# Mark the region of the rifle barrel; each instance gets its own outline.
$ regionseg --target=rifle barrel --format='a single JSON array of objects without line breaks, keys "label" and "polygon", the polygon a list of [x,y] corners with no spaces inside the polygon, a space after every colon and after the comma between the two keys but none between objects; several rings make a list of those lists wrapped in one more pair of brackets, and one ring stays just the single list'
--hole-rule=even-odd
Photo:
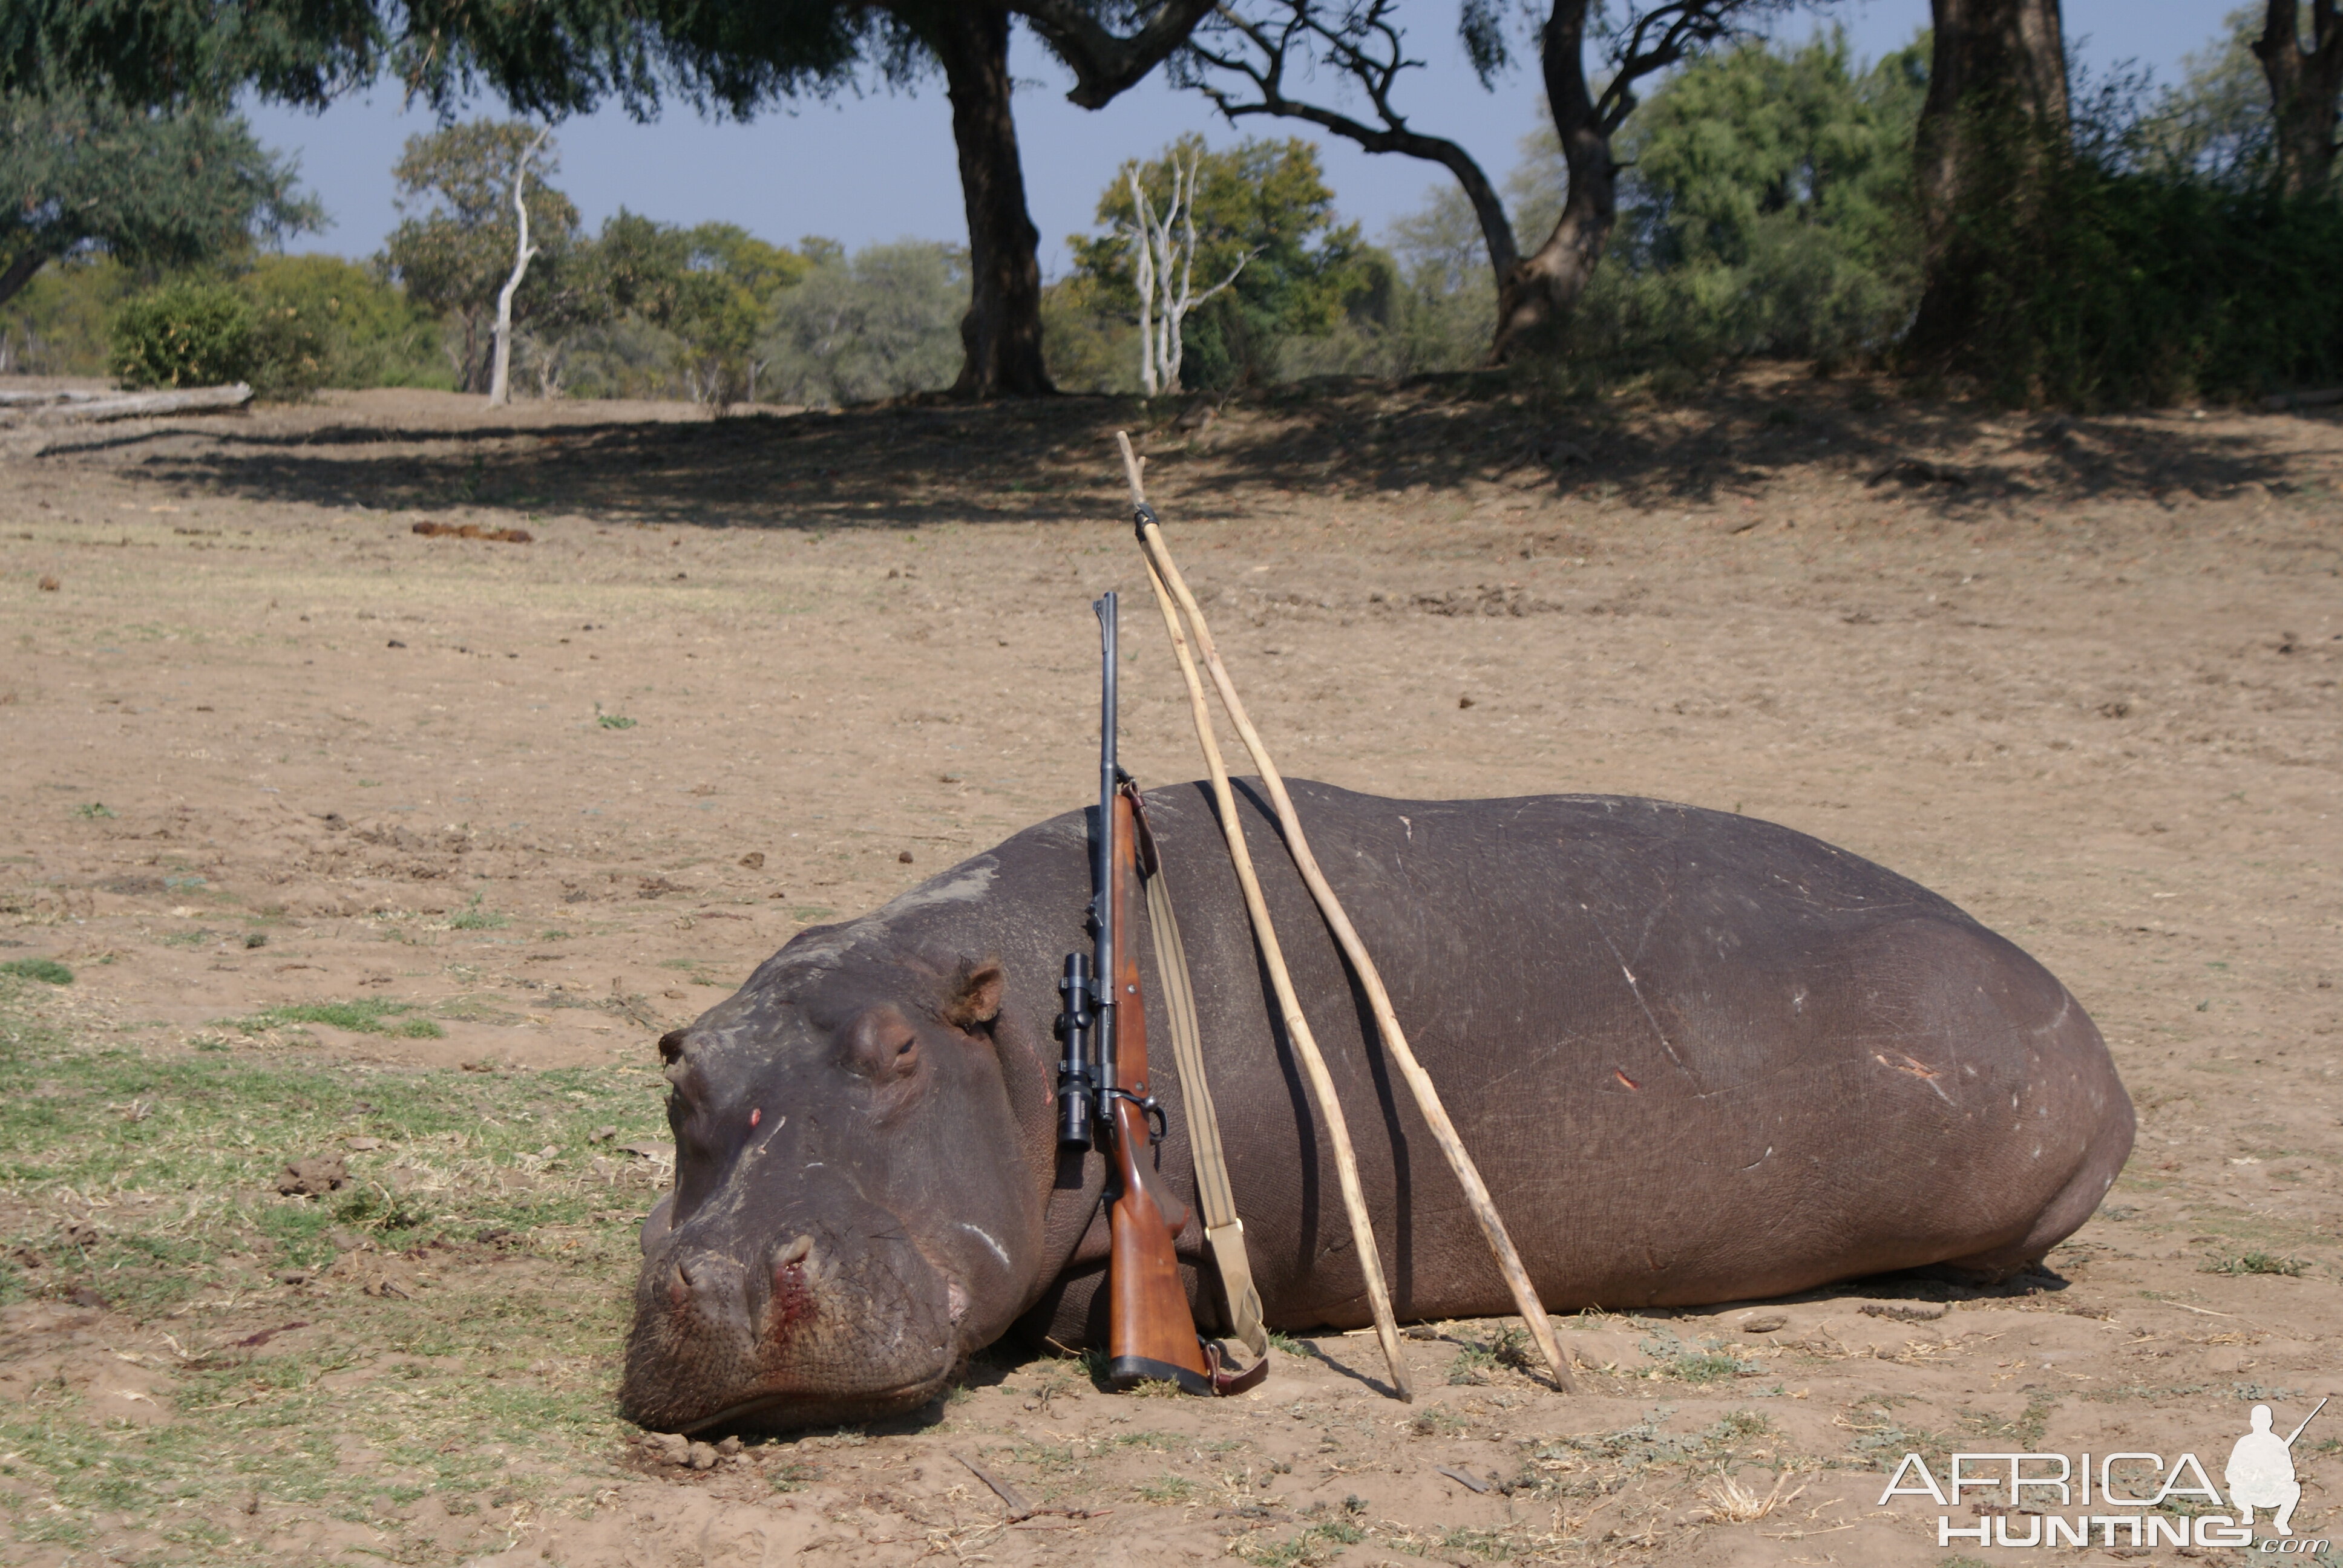
[{"label": "rifle barrel", "polygon": [[[1116,977],[1121,932],[1112,894],[1114,806],[1120,770],[1117,752],[1119,635],[1117,594],[1110,589],[1092,606],[1101,624],[1102,656],[1101,742],[1101,783],[1093,871],[1093,907],[1097,928],[1094,965],[1097,1007],[1093,1034],[1098,1069],[1096,1090],[1104,1096],[1117,1087]],[[1111,1107],[1104,1107],[1101,1115],[1111,1114]]]}]

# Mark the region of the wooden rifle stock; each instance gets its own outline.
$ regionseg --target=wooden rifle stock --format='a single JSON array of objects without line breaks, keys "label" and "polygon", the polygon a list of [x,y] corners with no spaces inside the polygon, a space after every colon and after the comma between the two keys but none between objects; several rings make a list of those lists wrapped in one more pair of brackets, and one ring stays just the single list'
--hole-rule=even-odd
[{"label": "wooden rifle stock", "polygon": [[1150,1094],[1145,1016],[1134,940],[1133,885],[1139,871],[1135,809],[1128,786],[1115,793],[1112,813],[1110,897],[1119,941],[1115,974],[1100,981],[1112,986],[1115,1003],[1116,1075],[1105,1141],[1111,1171],[1108,1382],[1121,1389],[1146,1381],[1173,1382],[1188,1392],[1209,1395],[1215,1392],[1174,1255],[1173,1238],[1187,1221],[1187,1209],[1157,1177],[1148,1116],[1142,1103]]}]

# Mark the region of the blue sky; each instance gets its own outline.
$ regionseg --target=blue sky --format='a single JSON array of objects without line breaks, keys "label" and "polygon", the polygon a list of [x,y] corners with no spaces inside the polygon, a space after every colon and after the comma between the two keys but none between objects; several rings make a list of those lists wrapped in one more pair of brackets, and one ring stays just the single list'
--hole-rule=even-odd
[{"label": "blue sky", "polygon": [[[557,180],[593,226],[621,206],[677,224],[725,219],[778,243],[822,234],[852,246],[906,236],[961,240],[965,232],[946,101],[939,79],[909,95],[885,93],[768,115],[747,126],[704,122],[683,107],[644,126],[614,110],[571,121],[557,132],[562,166]],[[1031,209],[1042,236],[1045,270],[1066,266],[1065,236],[1090,228],[1098,196],[1124,158],[1151,153],[1185,130],[1202,131],[1215,146],[1245,136],[1311,135],[1300,123],[1254,120],[1241,133],[1218,121],[1200,97],[1170,90],[1157,75],[1098,113],[1068,105],[1063,75],[1030,36],[1019,35],[1011,57],[1021,82],[1017,106]],[[370,255],[397,220],[389,170],[406,137],[433,124],[427,112],[402,112],[395,91],[347,100],[316,115],[255,104],[248,110],[264,142],[298,156],[305,183],[322,196],[334,226],[292,248]],[[1414,73],[1400,102],[1418,128],[1453,136],[1501,178],[1539,111],[1534,70],[1517,69],[1489,94],[1471,75],[1446,21],[1453,9],[1428,4],[1419,13],[1443,22],[1410,40],[1429,68]],[[2096,71],[2128,59],[2171,80],[2184,55],[2210,42],[2231,6],[2216,0],[2064,0],[2070,57]],[[1365,156],[1340,139],[1317,136],[1342,214],[1377,236],[1392,219],[1420,206],[1440,171],[1412,160]],[[1872,58],[1906,43],[1927,21],[1927,0],[1842,0],[1824,13],[1845,25],[1858,56]],[[1784,31],[1802,38],[1815,24],[1801,17]],[[467,113],[498,112],[492,101]]]}]

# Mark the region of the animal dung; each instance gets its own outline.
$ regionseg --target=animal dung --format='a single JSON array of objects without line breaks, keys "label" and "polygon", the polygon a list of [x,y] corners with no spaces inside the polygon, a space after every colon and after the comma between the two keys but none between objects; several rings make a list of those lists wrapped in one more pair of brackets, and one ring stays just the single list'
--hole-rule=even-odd
[{"label": "animal dung", "polygon": [[762,869],[766,857],[762,851],[751,851],[741,856],[738,863],[743,868],[754,870]]},{"label": "animal dung", "polygon": [[39,579],[38,588],[41,592],[55,592],[59,590],[61,587],[60,579],[54,576],[44,576]]},{"label": "animal dung", "polygon": [[349,1179],[345,1162],[340,1156],[319,1155],[291,1161],[283,1168],[277,1179],[276,1189],[279,1194],[289,1196],[320,1196],[347,1185]]},{"label": "animal dung", "polygon": [[904,849],[899,853],[898,861],[902,864],[910,864],[914,862],[914,856],[911,850]]},{"label": "animal dung", "polygon": [[419,521],[411,526],[413,534],[427,537],[446,537],[517,544],[533,543],[533,538],[527,530],[518,528],[488,529],[471,524],[458,526],[427,521]]}]

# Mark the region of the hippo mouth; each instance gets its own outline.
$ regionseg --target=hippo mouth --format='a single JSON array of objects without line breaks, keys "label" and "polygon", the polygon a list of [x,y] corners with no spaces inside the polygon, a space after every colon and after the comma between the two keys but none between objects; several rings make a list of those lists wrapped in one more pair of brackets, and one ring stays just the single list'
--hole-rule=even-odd
[{"label": "hippo mouth", "polygon": [[771,1431],[865,1421],[914,1411],[943,1390],[964,1357],[969,1292],[952,1271],[939,1267],[897,1226],[872,1225],[845,1236],[825,1227],[744,1259],[733,1251],[670,1241],[646,1260],[619,1398],[630,1418],[657,1430],[695,1432],[718,1428]]},{"label": "hippo mouth", "polygon": [[813,1427],[852,1424],[907,1413],[930,1402],[944,1389],[961,1360],[955,1355],[933,1376],[891,1389],[829,1399],[785,1390],[749,1396],[706,1416],[678,1423],[675,1429],[689,1436],[713,1431],[789,1431]]}]

